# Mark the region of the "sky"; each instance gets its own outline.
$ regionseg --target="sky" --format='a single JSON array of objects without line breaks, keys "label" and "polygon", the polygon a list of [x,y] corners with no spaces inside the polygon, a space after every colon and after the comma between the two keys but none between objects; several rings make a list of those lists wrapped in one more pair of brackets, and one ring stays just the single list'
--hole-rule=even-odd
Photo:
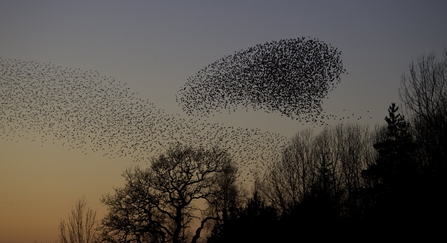
[{"label": "sky", "polygon": [[[346,73],[341,75],[341,82],[323,103],[324,111],[342,117],[352,113],[351,119],[342,121],[372,126],[383,124],[390,102],[400,104],[398,92],[402,74],[407,73],[411,62],[421,55],[435,52],[439,54],[447,47],[446,14],[447,2],[443,1],[270,1],[258,0],[194,1],[116,1],[112,0],[80,1],[18,1],[2,0],[0,4],[0,58],[55,65],[87,71],[92,70],[126,84],[136,99],[147,100],[166,114],[176,114],[177,119],[189,119],[176,101],[175,96],[187,79],[212,62],[241,50],[270,41],[304,37],[316,38],[339,49]],[[136,164],[147,165],[147,161],[136,162],[129,156],[111,158],[100,153],[87,153],[62,143],[32,141],[31,135],[11,138],[18,130],[0,130],[4,133],[0,139],[0,243],[53,242],[57,239],[59,220],[66,219],[74,202],[85,196],[89,207],[98,211],[98,218],[106,211],[99,200],[102,195],[113,192],[113,188],[122,186],[124,182],[121,174],[125,168]],[[218,114],[204,121],[235,127],[254,129],[289,137],[313,124],[303,124],[276,113],[241,110],[231,114]],[[2,117],[4,123],[8,118]]]}]

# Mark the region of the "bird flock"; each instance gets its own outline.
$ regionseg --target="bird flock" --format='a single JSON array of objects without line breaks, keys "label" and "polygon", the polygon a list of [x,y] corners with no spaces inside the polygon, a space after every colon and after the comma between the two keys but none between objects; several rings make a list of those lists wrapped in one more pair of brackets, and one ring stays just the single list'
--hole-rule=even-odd
[{"label": "bird flock", "polygon": [[304,38],[286,39],[260,44],[224,57],[206,66],[187,80],[186,84],[177,92],[177,102],[188,115],[208,117],[211,113],[228,111],[230,113],[241,107],[256,110],[261,109],[267,112],[278,112],[293,119],[316,123],[331,117],[322,113],[322,102],[340,81],[340,75],[345,72],[340,56],[341,52],[335,48],[317,39]]},{"label": "bird flock", "polygon": [[340,76],[344,71],[338,50],[316,39],[299,38],[269,42],[252,47],[221,59],[205,67],[187,81],[177,94],[177,101],[188,116],[166,113],[147,99],[143,99],[126,84],[92,70],[86,71],[76,68],[58,66],[53,64],[0,58],[0,138],[19,142],[22,138],[40,142],[42,147],[47,143],[57,143],[85,154],[100,153],[110,159],[126,156],[137,162],[149,162],[175,144],[191,145],[209,148],[217,146],[230,152],[238,166],[239,175],[244,181],[263,171],[268,164],[279,159],[284,148],[290,141],[290,137],[258,129],[235,127],[207,121],[208,115],[227,109],[230,113],[241,106],[273,112],[279,112],[306,125],[310,124],[323,126],[356,117],[344,111],[343,118],[322,112],[322,101],[340,80]]},{"label": "bird flock", "polygon": [[267,162],[275,160],[289,139],[282,135],[256,129],[226,126],[220,123],[209,123],[204,118],[190,117],[183,117],[179,114],[167,114],[148,100],[140,98],[124,83],[120,82],[109,76],[104,76],[95,71],[85,71],[78,68],[67,68],[48,63],[0,58],[0,135],[2,139],[19,142],[22,138],[38,142],[43,146],[48,143],[55,143],[79,151],[84,154],[99,153],[111,159],[118,157],[126,156],[137,162],[149,162],[158,155],[165,152],[168,147],[174,143],[198,146],[209,148],[217,146],[230,152],[241,169],[239,173],[253,174],[256,169],[260,170]]}]

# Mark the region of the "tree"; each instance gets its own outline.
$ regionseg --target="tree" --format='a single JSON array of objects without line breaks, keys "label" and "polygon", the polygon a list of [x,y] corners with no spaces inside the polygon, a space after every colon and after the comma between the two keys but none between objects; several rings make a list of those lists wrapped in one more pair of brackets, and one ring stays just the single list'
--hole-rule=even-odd
[{"label": "tree", "polygon": [[[108,208],[108,213],[103,221],[103,235],[104,241],[113,242],[117,241],[134,242],[176,242],[197,241],[205,224],[211,220],[219,220],[219,214],[207,215],[202,205],[217,205],[225,205],[225,201],[218,204],[216,195],[220,193],[217,189],[222,187],[216,186],[226,173],[235,176],[232,161],[227,152],[216,148],[208,150],[178,145],[170,148],[166,153],[153,160],[151,166],[144,170],[137,167],[132,170],[126,170],[123,175],[127,181],[124,188],[115,189],[115,195],[105,195],[101,200]],[[191,228],[195,225],[199,225],[194,232]],[[231,182],[227,186],[232,187]],[[215,207],[213,212],[219,208]]]},{"label": "tree", "polygon": [[420,56],[416,61],[411,63],[409,73],[402,75],[401,84],[399,91],[400,97],[409,113],[416,140],[420,148],[419,158],[422,164],[423,177],[421,181],[424,193],[423,198],[425,198],[424,206],[426,209],[426,215],[432,215],[431,221],[435,215],[439,219],[445,218],[447,211],[445,206],[447,202],[446,188],[447,182],[447,72],[447,48],[443,53],[443,58],[438,60],[435,53]]},{"label": "tree", "polygon": [[398,113],[398,108],[393,102],[388,109],[389,115],[384,119],[387,123],[387,128],[385,136],[381,141],[376,142],[373,146],[377,150],[378,154],[375,164],[371,165],[368,170],[364,170],[364,175],[368,176],[371,175],[382,184],[388,186],[393,186],[397,181],[395,180],[400,180],[404,173],[407,174],[414,173],[418,170],[414,156],[415,154],[416,145],[413,136],[410,132],[410,124],[406,122],[404,116]]},{"label": "tree", "polygon": [[294,206],[302,201],[310,193],[311,187],[314,184],[316,176],[316,166],[312,152],[314,141],[313,131],[310,129],[306,129],[296,134],[289,145],[283,151],[281,160],[272,164],[266,174],[265,180],[260,189],[271,205],[281,212],[286,212],[291,210]]},{"label": "tree", "polygon": [[399,91],[400,98],[404,103],[406,107],[417,122],[429,122],[425,125],[435,125],[437,115],[447,115],[447,49],[444,50],[444,60],[437,61],[435,53],[420,56],[417,61],[410,64],[410,73],[402,75],[401,84]]},{"label": "tree", "polygon": [[371,181],[373,186],[367,190],[374,202],[368,217],[372,220],[381,220],[385,223],[389,223],[393,224],[397,222],[407,225],[415,222],[414,218],[420,210],[420,201],[422,197],[420,187],[420,165],[417,156],[417,145],[411,132],[410,124],[406,122],[404,116],[398,113],[398,108],[393,102],[388,109],[389,114],[385,119],[387,123],[387,128],[383,138],[373,145],[378,154],[375,164],[370,165],[363,173],[364,178]]},{"label": "tree", "polygon": [[[331,128],[327,128],[315,137],[310,129],[297,133],[288,146],[284,149],[281,160],[273,164],[268,171],[261,189],[268,202],[282,213],[292,211],[298,205],[302,208],[304,202],[316,212],[322,212],[321,208],[317,208],[316,200],[331,207],[333,215],[340,214],[344,217],[354,213],[357,203],[354,196],[364,183],[361,173],[368,165],[373,163],[375,157],[372,145],[372,136],[367,127],[351,124],[345,124]],[[312,210],[302,210],[308,213]],[[327,213],[321,216],[329,216]]]},{"label": "tree", "polygon": [[[447,49],[444,50],[444,59],[437,61],[435,53],[420,56],[416,62],[411,62],[409,74],[403,74],[401,82],[401,87],[399,91],[400,97],[410,114],[416,137],[422,147],[423,157],[426,167],[428,173],[433,175],[433,183],[439,185],[446,185],[447,165],[447,125]],[[438,191],[445,191],[445,187],[441,187]]]},{"label": "tree", "polygon": [[162,214],[158,212],[156,207],[157,199],[155,195],[151,194],[151,184],[150,171],[141,169],[138,167],[131,169],[126,169],[122,175],[125,179],[126,183],[123,188],[115,188],[115,195],[106,194],[101,198],[101,202],[107,206],[108,211],[102,221],[102,234],[101,238],[103,242],[166,242],[166,237],[162,228],[165,222],[165,218]]},{"label": "tree", "polygon": [[271,242],[280,241],[279,237],[281,236],[279,231],[278,222],[278,218],[277,211],[272,206],[268,206],[265,201],[261,196],[255,182],[255,186],[252,197],[248,199],[245,205],[240,205],[234,214],[229,215],[228,219],[220,225],[214,225],[211,234],[208,238],[208,242],[212,243],[229,242]]},{"label": "tree", "polygon": [[236,184],[236,179],[237,168],[234,166],[228,166],[223,173],[219,174],[216,179],[216,183],[214,184],[212,190],[217,193],[211,194],[208,200],[209,210],[209,215],[213,215],[218,220],[214,220],[214,224],[210,225],[213,230],[217,231],[231,219],[237,215],[238,211],[242,205],[242,199],[241,190]]},{"label": "tree", "polygon": [[91,209],[87,207],[87,203],[84,196],[83,198],[78,200],[75,205],[72,209],[67,223],[65,220],[61,220],[59,227],[59,239],[60,243],[90,243],[97,242],[96,212]]}]

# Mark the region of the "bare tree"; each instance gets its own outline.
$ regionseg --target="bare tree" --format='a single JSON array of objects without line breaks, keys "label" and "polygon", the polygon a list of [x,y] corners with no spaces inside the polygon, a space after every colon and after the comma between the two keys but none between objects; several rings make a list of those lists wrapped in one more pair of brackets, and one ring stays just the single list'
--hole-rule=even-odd
[{"label": "bare tree", "polygon": [[243,197],[241,193],[241,189],[237,185],[236,180],[237,169],[234,165],[230,164],[224,168],[223,173],[219,173],[216,177],[216,182],[212,186],[212,193],[207,199],[209,207],[209,215],[219,219],[214,222],[218,224],[224,223],[234,214],[237,209],[241,206]]},{"label": "bare tree", "polygon": [[[425,219],[419,221],[430,221],[435,222],[446,217],[447,213],[445,209],[447,187],[447,89],[447,50],[445,48],[442,59],[437,59],[435,53],[420,56],[417,61],[411,63],[409,74],[403,74],[401,81],[401,86],[399,91],[400,97],[408,111],[410,120],[418,147],[418,151],[419,167],[423,175],[419,183],[420,190],[421,194],[414,198],[424,198],[419,207],[426,210],[423,214]],[[427,215],[432,215],[432,217],[427,217]]]},{"label": "bare tree", "polygon": [[[153,160],[151,166],[145,170],[138,168],[125,171],[126,186],[121,189],[115,189],[115,195],[105,195],[101,201],[110,209],[103,221],[103,235],[104,241],[114,242],[118,241],[135,242],[178,242],[197,241],[205,224],[211,220],[219,220],[219,214],[208,215],[203,205],[209,204],[224,205],[228,202],[218,202],[217,190],[226,185],[231,186],[235,180],[232,179],[216,187],[223,179],[225,173],[232,173],[232,161],[227,152],[216,148],[209,150],[201,149],[195,149],[178,145],[169,149],[166,153]],[[192,226],[199,224],[195,231]]]},{"label": "bare tree", "polygon": [[410,72],[402,76],[399,92],[400,97],[410,114],[411,122],[418,140],[422,147],[427,166],[435,174],[440,173],[444,174],[446,170],[446,166],[447,152],[445,148],[447,147],[447,49],[445,49],[442,61],[437,59],[435,53],[420,56],[416,62],[412,62],[410,66]]},{"label": "bare tree", "polygon": [[376,155],[373,146],[373,135],[367,127],[354,124],[341,124],[333,128],[324,128],[317,136],[313,135],[312,130],[305,130],[298,133],[283,152],[281,161],[272,164],[268,171],[261,189],[270,204],[282,212],[289,212],[295,206],[311,200],[331,200],[335,204],[344,206],[344,215],[355,208],[355,201],[353,196],[364,183],[361,173],[368,165],[373,163]]},{"label": "bare tree", "polygon": [[447,48],[444,52],[444,60],[437,61],[435,53],[420,56],[417,61],[410,64],[410,73],[402,75],[401,84],[399,91],[400,98],[415,118],[427,121],[434,119],[439,113],[447,114]]},{"label": "bare tree", "polygon": [[157,209],[156,205],[158,202],[156,196],[152,194],[152,179],[149,169],[142,169],[137,166],[132,169],[126,169],[122,175],[125,179],[126,183],[123,188],[115,188],[115,195],[106,194],[101,198],[101,202],[107,206],[108,212],[102,220],[101,229],[101,240],[104,242],[166,242],[166,236],[163,229],[166,219]]},{"label": "bare tree", "polygon": [[266,174],[265,180],[260,189],[271,204],[280,211],[288,211],[296,204],[303,200],[306,194],[310,192],[311,186],[315,181],[316,166],[312,157],[312,148],[314,141],[313,132],[310,128],[296,134],[289,145],[283,152],[281,160],[276,163],[273,163]]},{"label": "bare tree", "polygon": [[62,243],[90,243],[97,242],[96,212],[91,209],[87,207],[87,203],[84,196],[83,198],[78,200],[75,205],[72,209],[67,222],[65,220],[61,220],[59,227],[59,241]]}]

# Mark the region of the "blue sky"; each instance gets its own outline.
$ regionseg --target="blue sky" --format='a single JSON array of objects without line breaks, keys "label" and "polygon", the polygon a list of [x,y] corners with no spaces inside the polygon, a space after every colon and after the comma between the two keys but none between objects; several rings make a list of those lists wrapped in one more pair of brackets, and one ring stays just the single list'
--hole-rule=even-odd
[{"label": "blue sky", "polygon": [[[447,47],[446,14],[447,2],[443,1],[244,1],[106,1],[5,1],[0,2],[0,58],[5,59],[17,59],[96,71],[124,83],[142,99],[148,100],[167,113],[185,115],[175,101],[175,94],[188,78],[205,66],[222,57],[252,46],[275,40],[303,37],[317,38],[339,49],[347,74],[343,74],[336,90],[330,93],[323,106],[326,112],[342,116],[347,112],[370,118],[358,121],[371,126],[382,123],[391,102],[399,104],[398,91],[401,75],[408,71],[409,63],[422,54],[432,52],[440,53]],[[27,141],[12,142],[2,139],[0,145],[0,242],[49,242],[57,239],[57,227],[60,218],[65,218],[75,200],[85,194],[91,206],[99,211],[103,210],[97,198],[122,184],[121,171],[133,163],[125,158],[108,160],[99,154],[85,156],[58,144],[40,144]],[[209,122],[218,122],[230,126],[254,128],[290,136],[308,126],[276,114],[268,114],[261,111],[253,112],[240,111],[229,115],[216,114]],[[350,122],[358,122],[354,117]]]}]

